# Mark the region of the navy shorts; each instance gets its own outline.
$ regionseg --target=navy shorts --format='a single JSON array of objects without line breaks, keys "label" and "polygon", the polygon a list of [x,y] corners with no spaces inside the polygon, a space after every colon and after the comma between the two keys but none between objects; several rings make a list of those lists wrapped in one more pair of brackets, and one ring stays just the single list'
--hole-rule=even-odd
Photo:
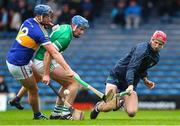
[{"label": "navy shorts", "polygon": [[124,82],[119,80],[117,75],[113,74],[111,74],[107,77],[106,82],[105,84],[109,83],[117,86],[117,87],[119,91],[120,92],[125,91],[127,89],[128,85]]}]

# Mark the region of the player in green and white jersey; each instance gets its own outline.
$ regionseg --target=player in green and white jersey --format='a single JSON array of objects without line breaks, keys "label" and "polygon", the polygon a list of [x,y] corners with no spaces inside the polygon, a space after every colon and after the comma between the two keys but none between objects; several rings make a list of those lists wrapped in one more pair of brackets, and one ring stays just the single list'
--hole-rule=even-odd
[{"label": "player in green and white jersey", "polygon": [[[51,57],[44,47],[40,46],[34,58],[34,64],[35,68],[43,77],[42,81],[47,84],[50,82],[50,77],[62,85],[61,89],[59,91],[60,95],[65,98],[65,100],[71,104],[74,102],[79,86],[78,82],[73,79],[71,75],[70,77],[69,75],[62,66],[58,65],[55,60],[51,59]],[[72,22],[71,25],[67,24],[61,25],[56,25],[52,28],[53,32],[51,33],[50,38],[51,41],[55,47],[59,52],[60,53],[66,50],[70,43],[73,38],[73,37],[78,38],[83,34],[84,34],[86,30],[89,26],[88,21],[84,18],[81,16],[77,15],[72,18]],[[50,117],[50,119],[72,119],[72,114],[67,106],[65,106],[62,100],[58,98],[57,98],[55,107]],[[26,89],[22,87],[20,91],[16,97],[22,98],[21,97],[26,94]],[[70,91],[70,94],[65,97],[64,94],[63,93],[66,88]]]},{"label": "player in green and white jersey", "polygon": [[[69,45],[73,37],[73,30],[71,26],[72,25],[65,24],[63,25],[57,25],[53,27],[54,29],[55,30],[51,33],[50,38],[51,41],[55,47],[59,52],[63,52]],[[44,59],[44,55],[46,51],[46,50],[42,45],[38,50],[35,56],[35,60],[40,60],[42,61]]]}]

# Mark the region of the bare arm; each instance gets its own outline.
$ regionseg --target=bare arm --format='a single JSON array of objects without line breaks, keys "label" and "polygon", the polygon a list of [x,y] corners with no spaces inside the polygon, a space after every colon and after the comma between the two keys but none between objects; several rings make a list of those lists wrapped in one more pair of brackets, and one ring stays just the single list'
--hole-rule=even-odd
[{"label": "bare arm", "polygon": [[69,76],[73,76],[74,75],[74,71],[72,71],[72,70],[68,64],[66,62],[61,53],[58,52],[52,44],[48,44],[43,46],[45,47],[45,48],[49,53],[56,61],[56,62],[62,66],[66,71],[67,72],[69,73]]},{"label": "bare arm", "polygon": [[155,87],[155,83],[147,79],[149,78],[145,77],[143,79],[144,83],[149,89],[153,89]]},{"label": "bare arm", "polygon": [[43,80],[42,78],[43,83],[48,84],[50,83],[50,70],[51,56],[50,55],[46,50],[43,62],[44,64],[44,71]]},{"label": "bare arm", "polygon": [[51,59],[52,59],[49,53],[46,51],[44,57],[43,64],[44,62],[44,75],[50,75],[50,67]]}]

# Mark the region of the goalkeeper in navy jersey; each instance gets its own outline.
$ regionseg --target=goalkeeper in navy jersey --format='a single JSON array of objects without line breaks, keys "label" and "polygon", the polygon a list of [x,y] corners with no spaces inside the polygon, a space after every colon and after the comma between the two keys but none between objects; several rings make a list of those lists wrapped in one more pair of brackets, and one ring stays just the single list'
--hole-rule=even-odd
[{"label": "goalkeeper in navy jersey", "polygon": [[134,117],[138,109],[138,99],[136,91],[137,84],[139,83],[140,79],[142,79],[147,87],[151,89],[155,87],[155,83],[149,80],[148,79],[147,70],[155,65],[159,62],[159,52],[163,47],[166,43],[167,39],[167,37],[165,33],[161,31],[155,31],[155,32],[151,38],[150,42],[146,42],[137,44],[136,46],[132,48],[130,52],[118,61],[114,68],[111,70],[109,75],[106,81],[106,93],[110,90],[112,90],[114,94],[118,92],[126,91],[129,92],[129,97],[128,95],[123,97],[123,99],[118,100],[117,98],[113,98],[110,102],[106,103],[102,101],[97,103],[91,113],[90,118],[92,119],[96,119],[100,111],[107,112],[111,110],[117,110],[120,106],[124,105],[125,110],[129,116],[130,117]]}]

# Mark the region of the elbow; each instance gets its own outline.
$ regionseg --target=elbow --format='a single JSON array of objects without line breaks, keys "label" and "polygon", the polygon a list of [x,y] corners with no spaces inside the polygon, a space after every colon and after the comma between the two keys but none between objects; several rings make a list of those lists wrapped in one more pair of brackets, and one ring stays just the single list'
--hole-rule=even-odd
[{"label": "elbow", "polygon": [[57,55],[58,53],[58,52],[52,44],[47,44],[49,45],[44,46],[48,53],[53,56],[53,55]]},{"label": "elbow", "polygon": [[57,54],[58,56],[58,54],[57,50],[53,49],[50,51],[46,52],[45,56],[49,56],[52,55],[50,56],[55,57]]}]

